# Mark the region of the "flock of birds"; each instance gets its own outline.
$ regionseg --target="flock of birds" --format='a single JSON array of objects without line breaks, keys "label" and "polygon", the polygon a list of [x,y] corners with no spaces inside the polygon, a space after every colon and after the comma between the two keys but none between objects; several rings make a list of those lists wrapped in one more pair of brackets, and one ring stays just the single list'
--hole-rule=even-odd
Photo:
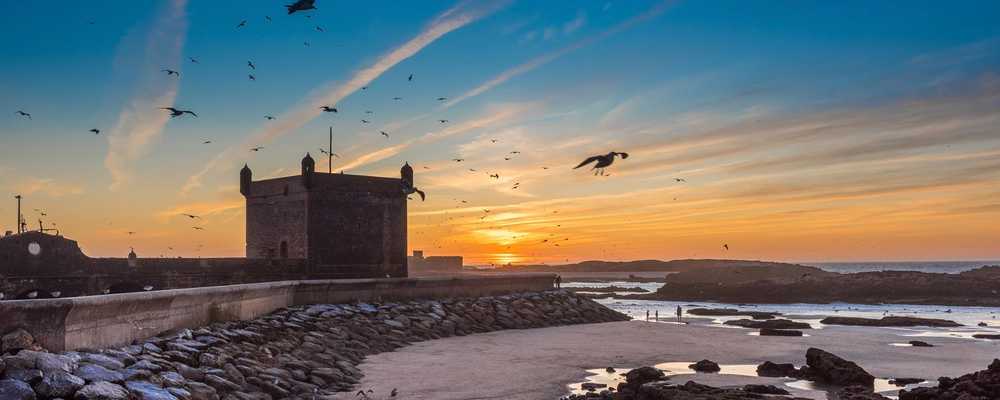
[{"label": "flock of birds", "polygon": [[[590,165],[595,176],[610,176],[606,170],[613,165],[617,159],[625,160],[629,157],[629,153],[612,151],[605,154],[589,156],[572,169],[579,169]],[[315,0],[298,0],[285,6],[289,15],[302,11],[316,10]],[[171,119],[189,115],[197,119],[198,115],[194,110],[184,109],[172,105],[158,108],[167,112]],[[256,81],[257,64],[248,59],[245,66],[249,69],[248,80]],[[340,109],[335,105],[324,105],[318,108],[322,113],[340,114]],[[181,72],[170,68],[164,68],[160,70],[169,78],[181,78]],[[359,120],[363,124],[371,124],[373,111],[365,109],[364,116]],[[415,188],[403,188],[406,194],[417,193],[423,201],[426,197],[424,192]],[[320,152],[331,157],[342,157],[330,149],[319,148]],[[26,119],[32,119],[32,114],[23,110],[17,110],[15,114]],[[509,161],[522,152],[514,150],[504,156],[504,161]],[[500,181],[501,177],[499,172],[489,172],[487,177],[492,180]],[[201,221],[203,217],[192,214],[181,214],[193,221]],[[390,133],[383,130],[378,130],[379,134],[387,140],[391,139]],[[249,148],[249,152],[259,152],[265,149],[262,145]],[[88,131],[99,136],[103,131],[98,128],[93,128]],[[238,29],[246,27],[248,22],[243,20],[235,27]],[[198,58],[188,57],[189,61],[194,64],[201,64]],[[516,190],[520,188],[520,182],[514,182],[510,190]],[[448,96],[435,97],[436,101],[442,102],[448,100]],[[441,124],[446,124],[450,122],[446,117],[436,120]],[[460,157],[451,159],[457,163],[463,163],[466,159]],[[413,73],[406,77],[407,82],[413,82],[415,77]],[[265,115],[264,118],[269,121],[277,120],[273,115]],[[203,226],[196,225],[191,228],[200,231],[206,230]],[[687,183],[684,178],[673,178],[678,183]],[[398,96],[391,98],[395,101],[402,101],[403,97]],[[204,139],[201,144],[211,144],[212,140]],[[316,26],[316,30],[320,32],[326,31],[320,26]],[[497,144],[499,139],[491,139],[491,143]],[[362,85],[361,90],[365,91],[370,87]],[[265,21],[271,21],[271,16],[265,16]],[[478,172],[473,168],[468,168],[468,172]],[[729,245],[724,243],[723,248],[728,251]],[[541,243],[550,243],[550,239],[545,239]],[[548,170],[549,166],[543,166],[542,169]],[[129,231],[129,237],[136,233]],[[423,169],[430,169],[425,165]]]}]

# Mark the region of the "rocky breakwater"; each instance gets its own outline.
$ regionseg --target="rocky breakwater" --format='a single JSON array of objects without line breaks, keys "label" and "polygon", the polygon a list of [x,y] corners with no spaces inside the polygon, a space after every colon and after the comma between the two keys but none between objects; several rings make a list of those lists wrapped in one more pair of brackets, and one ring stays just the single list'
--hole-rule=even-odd
[{"label": "rocky breakwater", "polygon": [[622,321],[628,317],[574,294],[562,291],[501,296],[398,303],[319,305],[283,309],[255,320],[218,323],[206,327],[166,334],[121,348],[68,352],[56,354],[32,350],[28,338],[21,333],[16,347],[0,359],[0,400],[72,399],[79,400],[258,400],[283,399],[322,400],[352,388],[363,376],[357,366],[368,355],[390,351],[412,342],[507,329],[536,328],[559,325]]}]

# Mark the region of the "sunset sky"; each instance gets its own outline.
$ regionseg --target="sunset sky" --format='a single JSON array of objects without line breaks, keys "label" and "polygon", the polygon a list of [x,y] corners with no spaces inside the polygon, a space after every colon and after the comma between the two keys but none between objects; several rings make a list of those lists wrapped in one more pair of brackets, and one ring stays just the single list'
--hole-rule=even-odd
[{"label": "sunset sky", "polygon": [[[1000,11],[999,2],[777,1],[452,1],[358,2],[317,0],[318,10],[287,16],[282,1],[119,1],[4,2],[0,23],[0,230],[15,230],[15,194],[23,194],[29,226],[54,224],[92,256],[124,256],[132,245],[140,256],[244,256],[244,211],[237,170],[248,162],[258,179],[299,173],[299,160],[309,151],[328,170],[320,151],[334,127],[335,171],[396,177],[401,164],[409,161],[428,200],[409,202],[409,245],[430,255],[464,255],[468,264],[695,258],[729,258],[792,261],[921,260],[998,260],[1000,256]],[[589,156],[613,151],[629,152],[602,176],[572,167]],[[169,119],[165,106],[195,111],[199,115]],[[337,106],[338,114],[320,112],[321,105]],[[194,222],[181,213],[204,216]]]}]

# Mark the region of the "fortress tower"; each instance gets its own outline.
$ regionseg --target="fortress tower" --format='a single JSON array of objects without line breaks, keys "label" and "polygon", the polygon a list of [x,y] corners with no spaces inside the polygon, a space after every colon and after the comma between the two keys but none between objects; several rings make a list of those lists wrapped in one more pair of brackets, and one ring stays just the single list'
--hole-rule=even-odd
[{"label": "fortress tower", "polygon": [[406,188],[413,186],[413,171],[407,164],[401,171],[401,179],[315,172],[315,160],[308,154],[301,161],[301,175],[256,181],[252,181],[252,172],[247,165],[240,171],[240,190],[246,199],[246,229],[247,259],[305,259],[314,273],[331,277],[355,278],[368,277],[407,277],[407,202]]}]

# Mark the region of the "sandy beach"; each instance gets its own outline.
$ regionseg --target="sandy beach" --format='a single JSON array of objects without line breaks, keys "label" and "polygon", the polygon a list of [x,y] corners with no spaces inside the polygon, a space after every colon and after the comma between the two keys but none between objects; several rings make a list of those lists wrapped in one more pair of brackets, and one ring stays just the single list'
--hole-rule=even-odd
[{"label": "sandy beach", "polygon": [[[762,337],[749,335],[751,330],[707,325],[702,321],[688,325],[631,321],[498,332],[422,342],[392,352],[371,356],[360,366],[365,376],[358,388],[374,388],[377,395],[396,388],[408,399],[556,399],[569,393],[566,385],[586,380],[588,369],[611,367],[626,368],[672,362],[686,362],[708,359],[724,364],[758,364],[766,360],[803,365],[806,348],[817,347],[856,362],[878,378],[900,377],[934,379],[940,376],[956,376],[982,369],[998,354],[1000,343],[954,338],[919,338],[935,344],[934,348],[897,347],[890,344],[913,340],[892,329],[832,326],[808,332],[808,337]],[[719,386],[753,383],[779,384],[791,379],[699,374],[675,376],[673,380],[682,383],[688,380]],[[819,399],[825,398],[825,391],[789,390],[795,395]],[[353,398],[353,394],[342,394],[341,399]]]}]

